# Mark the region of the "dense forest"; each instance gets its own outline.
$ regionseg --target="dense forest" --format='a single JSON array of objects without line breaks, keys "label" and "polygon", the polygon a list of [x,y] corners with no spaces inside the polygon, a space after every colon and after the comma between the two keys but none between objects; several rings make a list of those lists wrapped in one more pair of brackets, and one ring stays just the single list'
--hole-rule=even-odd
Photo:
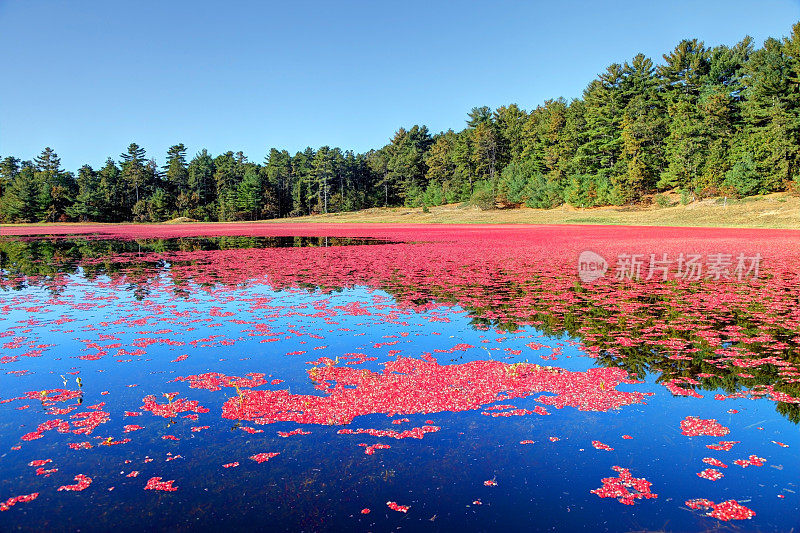
[{"label": "dense forest", "polygon": [[749,36],[733,46],[708,47],[696,39],[683,40],[657,64],[640,53],[624,64],[613,63],[586,87],[581,98],[548,100],[528,113],[514,104],[497,108],[475,107],[469,112],[464,130],[431,134],[425,125],[399,129],[385,146],[362,153],[325,146],[291,154],[284,150],[270,149],[262,164],[250,161],[242,152],[228,152],[214,156],[204,149],[188,160],[184,144],[169,147],[163,167],[147,155],[145,149],[132,142],[118,160],[111,158],[99,169],[84,164],[76,173],[62,169],[58,155],[49,147],[31,162],[8,155],[0,160],[0,219],[5,222],[65,221],[162,221],[181,216],[210,221],[251,220],[399,205],[414,207],[466,201],[488,209],[496,204],[551,207],[566,203],[581,207],[630,204],[663,199],[658,193],[678,190],[685,200],[718,195],[743,196],[786,190],[800,193],[800,21],[787,38],[767,40],[757,49]]}]

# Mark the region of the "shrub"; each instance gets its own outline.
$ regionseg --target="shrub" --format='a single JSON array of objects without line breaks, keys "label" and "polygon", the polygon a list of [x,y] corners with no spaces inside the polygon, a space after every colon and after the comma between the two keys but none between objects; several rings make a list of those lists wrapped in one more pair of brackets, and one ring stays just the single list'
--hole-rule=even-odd
[{"label": "shrub", "polygon": [[527,207],[548,209],[554,207],[563,203],[563,199],[560,186],[557,182],[536,171],[530,178],[526,189],[527,199],[525,203]]},{"label": "shrub", "polygon": [[530,164],[513,162],[509,164],[503,169],[498,186],[500,196],[510,203],[517,204],[525,202],[528,195],[528,186],[530,178],[533,173]]},{"label": "shrub", "polygon": [[660,194],[656,194],[654,198],[655,201],[658,206],[663,208],[665,207],[669,207],[671,204],[669,200],[666,196],[667,195]]},{"label": "shrub", "polygon": [[761,181],[756,169],[752,156],[748,153],[729,170],[725,175],[724,184],[730,187],[741,197],[753,195],[759,192]]},{"label": "shrub", "polygon": [[424,192],[418,185],[414,184],[407,189],[405,196],[404,206],[411,208],[418,207],[422,206],[423,202],[423,198]]},{"label": "shrub", "polygon": [[470,199],[470,204],[476,206],[482,210],[490,210],[495,208],[496,198],[490,187],[484,186],[477,186]]},{"label": "shrub", "polygon": [[444,201],[444,194],[440,183],[433,181],[428,184],[423,196],[423,207],[441,205]]},{"label": "shrub", "polygon": [[800,177],[798,177],[788,183],[787,191],[792,195],[795,196],[800,196]]}]

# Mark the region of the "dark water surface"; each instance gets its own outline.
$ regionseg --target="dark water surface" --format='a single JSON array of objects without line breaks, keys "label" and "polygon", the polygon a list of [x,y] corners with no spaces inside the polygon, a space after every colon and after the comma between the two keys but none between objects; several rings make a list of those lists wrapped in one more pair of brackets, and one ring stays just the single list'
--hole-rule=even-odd
[{"label": "dark water surface", "polygon": [[[486,235],[461,239],[334,237],[196,237],[176,239],[105,240],[85,237],[0,239],[0,342],[0,503],[19,495],[39,494],[0,511],[0,531],[202,530],[428,530],[689,531],[722,530],[789,531],[800,528],[798,320],[796,253],[769,256],[760,279],[742,282],[650,283],[612,280],[592,285],[577,280],[573,250],[555,254],[556,243]],[[707,515],[713,508],[692,509],[686,502],[700,497],[718,504],[730,500],[756,513],[751,519],[723,521]],[[618,475],[617,466],[650,483],[649,492],[629,482],[623,500],[591,492]],[[707,421],[704,428],[723,428],[718,436],[683,434],[689,416]],[[144,490],[152,478],[169,481],[176,490]],[[92,479],[83,490],[66,490],[79,474]],[[696,475],[712,467],[725,476],[713,481]],[[737,441],[728,452],[708,448],[721,441]],[[250,458],[261,453],[277,453],[262,463]]]}]

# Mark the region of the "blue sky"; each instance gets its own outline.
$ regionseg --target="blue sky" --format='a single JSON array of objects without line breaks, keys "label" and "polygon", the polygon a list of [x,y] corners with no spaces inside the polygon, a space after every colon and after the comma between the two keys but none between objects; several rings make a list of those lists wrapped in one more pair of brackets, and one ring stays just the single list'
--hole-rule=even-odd
[{"label": "blue sky", "polygon": [[800,0],[727,1],[513,2],[438,2],[433,0],[394,2],[218,2],[195,1],[139,2],[0,0],[0,47],[4,58],[3,81],[0,85],[0,154],[30,159],[48,145],[58,152],[66,169],[75,170],[85,162],[99,167],[109,155],[117,159],[130,142],[137,142],[161,163],[169,145],[184,142],[191,156],[205,146],[214,154],[240,149],[252,160],[261,162],[270,147],[298,150],[327,145],[362,151],[382,146],[399,127],[426,123],[432,132],[463,128],[466,114],[472,106],[516,103],[529,110],[550,97],[579,97],[585,85],[610,63],[626,61],[640,51],[657,61],[684,37],[698,37],[708,45],[733,44],[749,33],[759,47],[765,38],[787,36],[793,23],[800,20]]}]

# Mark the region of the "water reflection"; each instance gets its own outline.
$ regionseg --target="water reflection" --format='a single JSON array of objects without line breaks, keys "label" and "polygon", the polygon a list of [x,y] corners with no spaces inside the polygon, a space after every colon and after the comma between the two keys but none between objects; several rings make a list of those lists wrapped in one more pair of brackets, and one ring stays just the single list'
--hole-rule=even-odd
[{"label": "water reflection", "polygon": [[[775,491],[794,490],[799,467],[789,454],[800,442],[792,423],[798,423],[797,331],[788,297],[771,289],[773,279],[747,286],[713,286],[715,296],[742,293],[721,307],[704,284],[584,285],[575,282],[562,262],[513,262],[469,249],[466,244],[410,244],[395,241],[314,237],[108,241],[93,239],[1,240],[4,355],[1,395],[0,450],[21,448],[0,463],[0,497],[39,492],[40,498],[0,514],[1,529],[106,529],[145,520],[155,528],[192,529],[199,523],[244,530],[265,516],[281,530],[430,528],[485,530],[489,528],[599,530],[603,521],[628,529],[662,528],[665,515],[676,530],[700,530],[716,524],[701,513],[688,513],[679,506],[687,498],[738,499],[757,511],[758,527],[783,530],[793,527],[796,515],[774,509]],[[497,402],[479,402],[480,409],[417,412],[407,408],[388,418],[380,409],[358,416],[348,425],[285,422],[296,418],[247,411],[250,400],[284,398],[296,403],[327,394],[337,382],[350,403],[346,388],[382,385],[387,379],[422,396],[424,380],[404,380],[404,360],[420,361],[436,395],[451,387],[457,400],[488,389]],[[520,380],[564,372],[584,373],[595,367],[620,368],[644,383],[618,384],[603,376],[574,397],[583,398],[616,390],[650,394],[645,403],[624,403],[616,410],[553,409],[559,391],[522,395]],[[690,415],[719,419],[739,442],[725,462],[755,453],[768,459],[765,468],[729,466],[722,481],[710,482],[697,476],[712,439],[679,435],[679,421]],[[658,498],[629,507],[592,495],[617,464],[652,482]],[[146,408],[148,395],[163,409],[188,399],[208,410],[182,410],[164,419]],[[108,412],[91,434],[75,434],[73,414]],[[88,474],[94,482],[82,493],[57,492],[78,474]],[[175,481],[176,493],[143,491],[153,476]],[[218,390],[178,378],[220,373]],[[29,461],[52,458],[53,477],[36,476]],[[417,439],[385,435],[428,426],[440,428]],[[44,429],[38,439],[19,440],[55,417],[69,424]],[[387,500],[412,507],[406,516],[385,507]],[[463,371],[462,381],[445,379],[442,367]],[[713,398],[745,392],[762,400]],[[248,458],[266,452],[279,454],[262,464]],[[57,402],[60,388],[79,395]],[[778,488],[767,492],[754,489],[761,482]],[[383,389],[362,388],[365,397]]]},{"label": "water reflection", "polygon": [[[406,270],[414,265],[397,265],[395,276],[381,280],[378,286],[406,305],[420,307],[432,302],[464,306],[474,327],[514,332],[522,325],[534,325],[550,336],[580,338],[603,366],[620,368],[641,379],[653,373],[659,383],[678,382],[673,391],[721,391],[728,394],[754,390],[757,398],[765,388],[800,399],[800,376],[770,360],[744,368],[735,356],[740,355],[753,360],[768,356],[792,364],[799,364],[798,333],[765,316],[763,306],[752,306],[700,316],[692,306],[681,307],[692,299],[686,294],[703,294],[703,286],[656,285],[634,293],[631,298],[644,321],[621,320],[620,304],[598,305],[597,295],[577,282],[569,290],[569,304],[554,310],[549,287],[539,283],[542,273],[533,271],[523,279],[516,272],[497,268],[488,273],[489,282],[471,283],[466,278],[455,284],[415,283],[407,278]],[[66,286],[52,281],[65,274],[79,274],[88,280],[107,275],[139,300],[149,297],[153,279],[167,278],[176,297],[191,298],[191,285],[202,287],[230,283],[232,278],[204,269],[204,280],[193,279],[194,268],[218,264],[213,255],[214,251],[333,247],[394,244],[383,239],[331,237],[189,237],[170,239],[113,240],[89,238],[0,238],[0,287],[19,291],[32,283],[47,286],[54,297]],[[320,284],[312,273],[290,279],[286,286],[329,292],[369,280],[352,279],[349,273],[332,270],[341,284]],[[776,410],[794,423],[800,423],[800,404],[777,401]],[[260,277],[258,262],[234,283],[238,284]],[[635,342],[627,346],[619,344],[620,339],[648,339],[647,343]],[[682,327],[657,329],[654,325],[677,322]],[[708,339],[707,331],[717,332],[718,339]]]},{"label": "water reflection", "polygon": [[[0,237],[0,272],[3,286],[7,287],[12,280],[24,277],[40,282],[42,277],[47,278],[66,273],[73,273],[83,266],[82,273],[88,277],[104,274],[118,273],[123,270],[145,272],[147,266],[160,267],[164,265],[150,265],[144,260],[140,261],[136,258],[142,254],[245,249],[325,247],[384,244],[390,241],[366,238],[282,236],[268,237],[223,236],[219,237],[188,237],[168,239],[146,239],[114,240],[83,237],[77,238],[65,238],[61,237],[9,238]],[[106,261],[96,261],[104,258],[114,259]]]}]

